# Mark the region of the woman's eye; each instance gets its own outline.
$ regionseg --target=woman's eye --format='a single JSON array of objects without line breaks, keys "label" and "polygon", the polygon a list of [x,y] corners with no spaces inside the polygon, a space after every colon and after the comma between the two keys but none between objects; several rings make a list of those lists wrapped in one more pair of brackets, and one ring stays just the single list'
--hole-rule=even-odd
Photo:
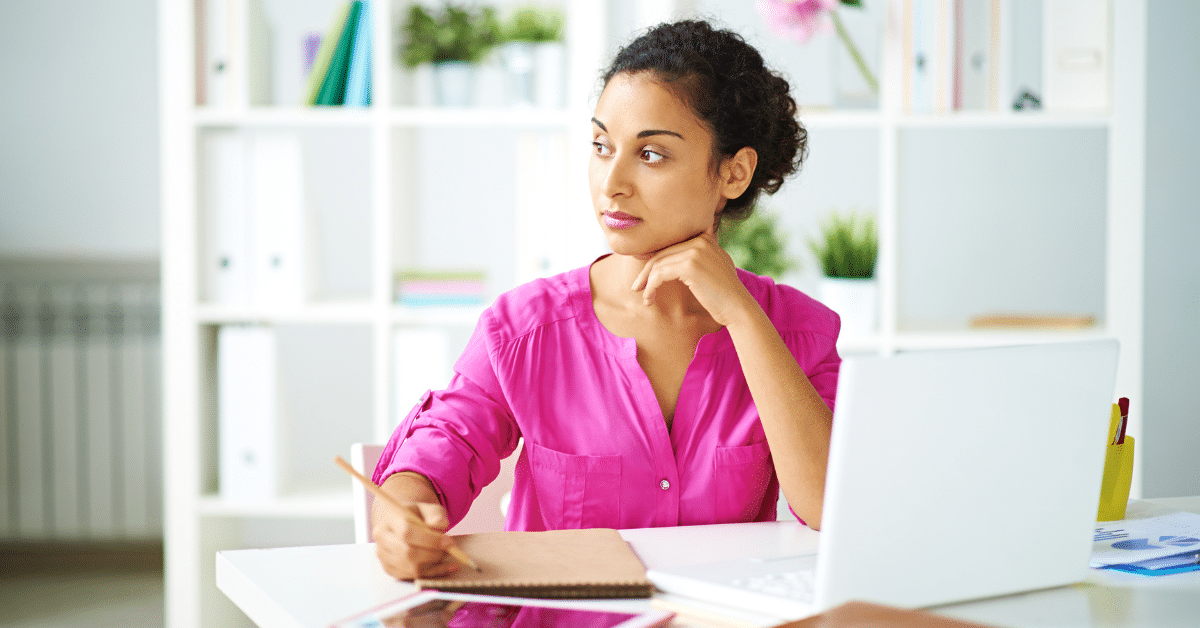
[{"label": "woman's eye", "polygon": [[662,160],[664,157],[663,155],[654,151],[650,149],[643,149],[641,154],[641,158],[648,163],[655,163]]},{"label": "woman's eye", "polygon": [[611,150],[604,144],[602,142],[594,141],[592,144],[595,154],[602,156],[606,156],[610,154]]}]

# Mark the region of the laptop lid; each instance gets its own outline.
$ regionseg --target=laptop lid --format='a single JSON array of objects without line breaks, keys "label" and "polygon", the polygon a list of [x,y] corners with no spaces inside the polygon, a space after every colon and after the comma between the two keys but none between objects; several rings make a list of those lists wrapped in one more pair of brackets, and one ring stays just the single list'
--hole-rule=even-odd
[{"label": "laptop lid", "polygon": [[1115,339],[1011,347],[910,353],[891,357],[849,357],[841,364],[816,571],[815,607],[823,610],[855,598],[911,608],[1062,585],[1085,579],[1098,505],[1111,402],[1113,398],[1118,349]]}]

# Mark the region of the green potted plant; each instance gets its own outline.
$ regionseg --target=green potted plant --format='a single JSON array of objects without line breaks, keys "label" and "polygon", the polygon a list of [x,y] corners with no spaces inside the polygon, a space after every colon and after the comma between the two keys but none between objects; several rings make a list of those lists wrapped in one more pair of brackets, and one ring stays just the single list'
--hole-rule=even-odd
[{"label": "green potted plant", "polygon": [[486,6],[474,9],[446,2],[436,14],[419,4],[413,4],[403,28],[404,40],[402,59],[405,65],[411,68],[428,63],[433,65],[438,104],[450,106],[470,106],[474,78],[473,65],[479,62],[500,42],[500,32],[494,9]]},{"label": "green potted plant", "polygon": [[872,334],[876,328],[877,291],[874,274],[878,251],[878,240],[874,217],[855,214],[841,215],[835,212],[822,224],[821,238],[810,240],[810,247],[820,264],[823,275],[818,291],[821,301],[841,316],[843,332],[854,335]]},{"label": "green potted plant", "polygon": [[755,274],[768,276],[778,280],[787,272],[797,267],[796,261],[787,255],[784,238],[777,228],[777,215],[760,211],[754,211],[748,218],[723,224],[718,233],[718,242],[732,258],[736,266]]},{"label": "green potted plant", "polygon": [[501,26],[501,57],[508,75],[510,100],[516,106],[536,106],[546,108],[558,108],[563,106],[565,63],[565,49],[562,42],[565,22],[562,11],[558,7],[546,5],[522,5],[511,10]]},{"label": "green potted plant", "polygon": [[502,27],[502,36],[505,42],[520,42],[541,43],[562,41],[565,20],[561,10],[555,6],[531,5],[524,5],[515,8],[509,13]]}]

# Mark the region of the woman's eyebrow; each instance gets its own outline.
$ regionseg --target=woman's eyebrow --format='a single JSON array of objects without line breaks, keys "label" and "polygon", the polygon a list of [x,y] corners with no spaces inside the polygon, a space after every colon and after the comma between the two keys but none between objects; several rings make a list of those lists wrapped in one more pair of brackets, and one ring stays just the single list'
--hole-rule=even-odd
[{"label": "woman's eyebrow", "polygon": [[[638,138],[643,138],[658,135],[669,135],[684,139],[681,134],[673,131],[654,129],[640,131],[637,135]],[[608,131],[605,125],[594,117],[590,120],[603,131],[607,133]]]},{"label": "woman's eyebrow", "polygon": [[643,138],[658,135],[670,135],[675,136],[681,139],[684,139],[682,135],[676,132],[667,130],[656,130],[652,129],[650,130],[646,130],[640,131],[637,135],[638,138]]}]

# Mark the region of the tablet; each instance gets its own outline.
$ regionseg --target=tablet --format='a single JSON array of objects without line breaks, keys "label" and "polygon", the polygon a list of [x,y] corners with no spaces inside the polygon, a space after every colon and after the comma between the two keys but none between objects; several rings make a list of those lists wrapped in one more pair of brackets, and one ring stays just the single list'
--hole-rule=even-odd
[{"label": "tablet", "polygon": [[666,626],[675,614],[667,611],[649,610],[642,612],[629,612],[574,608],[562,600],[545,600],[462,594],[426,590],[391,602],[348,619],[332,624],[331,628],[547,628],[558,626],[596,628],[655,628]]}]

